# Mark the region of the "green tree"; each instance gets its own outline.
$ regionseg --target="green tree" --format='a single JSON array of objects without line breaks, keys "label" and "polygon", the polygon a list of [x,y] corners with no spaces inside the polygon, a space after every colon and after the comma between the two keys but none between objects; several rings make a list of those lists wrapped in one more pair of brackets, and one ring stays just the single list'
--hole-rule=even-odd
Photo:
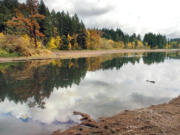
[{"label": "green tree", "polygon": [[146,44],[150,45],[151,48],[156,48],[156,47],[160,48],[164,48],[166,46],[167,40],[165,36],[159,34],[157,35],[152,33],[148,33],[146,34],[145,34],[143,42],[145,43],[143,44],[148,43]]},{"label": "green tree", "polygon": [[69,42],[67,37],[64,35],[62,37],[62,42],[61,49],[64,50],[68,50],[68,46]]},{"label": "green tree", "polygon": [[45,40],[44,44],[46,44],[50,39],[53,35],[53,27],[51,19],[51,15],[48,8],[46,7],[43,0],[41,0],[39,6],[39,12],[40,14],[45,16],[45,19],[43,20],[39,20],[40,30],[40,32],[44,34],[45,35],[44,42]]}]

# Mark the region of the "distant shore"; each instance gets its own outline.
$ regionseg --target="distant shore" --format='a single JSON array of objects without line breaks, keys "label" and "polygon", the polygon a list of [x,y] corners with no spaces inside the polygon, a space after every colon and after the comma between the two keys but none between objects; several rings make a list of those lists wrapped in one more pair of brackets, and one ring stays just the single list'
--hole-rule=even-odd
[{"label": "distant shore", "polygon": [[133,111],[127,110],[116,115],[112,117],[106,118],[100,118],[97,122],[91,119],[89,115],[82,113],[78,112],[74,112],[75,115],[79,115],[82,116],[82,123],[76,126],[72,127],[67,130],[63,132],[59,131],[55,131],[52,135],[112,135],[110,134],[117,135],[178,135],[180,132],[180,97],[179,97],[172,100],[168,103],[152,106],[148,108],[138,109]]},{"label": "distant shore", "polygon": [[23,57],[10,57],[6,58],[4,57],[0,57],[0,63],[12,62],[19,61],[23,61],[38,60],[58,59],[56,58],[62,59],[79,58],[95,57],[104,55],[109,54],[127,53],[132,53],[149,52],[171,52],[180,51],[180,49],[151,49],[147,50],[143,49],[118,49],[116,50],[82,50],[64,51],[56,51],[52,52],[52,55],[45,56],[41,56]]}]

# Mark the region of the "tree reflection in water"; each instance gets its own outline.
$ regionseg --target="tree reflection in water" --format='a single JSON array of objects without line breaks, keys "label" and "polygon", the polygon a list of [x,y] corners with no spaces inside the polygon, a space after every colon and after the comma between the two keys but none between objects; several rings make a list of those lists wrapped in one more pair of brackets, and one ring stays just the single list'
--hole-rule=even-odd
[{"label": "tree reflection in water", "polygon": [[16,103],[27,103],[31,107],[35,107],[45,108],[45,99],[50,97],[51,93],[53,92],[54,88],[65,88],[70,87],[74,84],[78,85],[83,80],[85,76],[87,71],[95,71],[101,69],[105,70],[110,69],[116,68],[118,70],[122,68],[124,64],[130,63],[134,64],[139,62],[142,59],[144,63],[150,65],[150,64],[163,62],[167,58],[180,58],[180,52],[174,53],[155,53],[133,54],[122,54],[110,55],[105,57],[87,58],[60,60],[31,61],[27,62],[11,63],[0,64],[0,101],[3,102],[7,97],[9,101],[13,101]]}]

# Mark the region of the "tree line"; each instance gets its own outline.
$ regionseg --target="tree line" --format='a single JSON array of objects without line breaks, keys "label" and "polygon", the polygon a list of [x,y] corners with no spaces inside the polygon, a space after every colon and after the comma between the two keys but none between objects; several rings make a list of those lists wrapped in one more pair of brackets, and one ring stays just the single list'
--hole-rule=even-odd
[{"label": "tree line", "polygon": [[21,4],[16,0],[4,0],[0,2],[0,32],[2,32],[6,34],[19,34],[17,35],[27,34],[35,40],[36,47],[37,45],[36,39],[37,40],[42,40],[45,46],[50,41],[52,37],[58,38],[57,37],[57,36],[61,36],[62,45],[60,49],[67,49],[69,43],[68,36],[74,38],[70,41],[72,45],[74,45],[76,41],[82,49],[86,49],[84,45],[84,42],[86,33],[86,29],[82,21],[80,21],[77,15],[77,14],[70,16],[68,12],[66,14],[64,11],[60,12],[55,12],[55,10],[52,10],[51,13],[42,0],[39,3],[38,0],[29,0],[25,3]]},{"label": "tree line", "polygon": [[151,48],[166,48],[168,43],[168,41],[166,37],[166,36],[159,34],[150,33],[146,33],[143,39],[144,40],[142,40],[140,35],[135,33],[131,34],[133,35],[124,34],[122,30],[120,29],[112,30],[114,29],[101,29],[103,30],[99,30],[103,32],[102,37],[103,37],[107,39],[112,39],[114,41],[120,41],[124,42],[125,45],[128,45],[129,41],[131,43],[135,42],[134,43],[136,47],[138,45],[138,41],[143,43],[144,46],[149,46]]},{"label": "tree line", "polygon": [[[44,47],[52,49],[66,50],[81,49],[97,49],[128,48],[132,49],[139,48],[178,48],[180,45],[180,43],[176,41],[168,41],[166,36],[159,34],[147,33],[142,40],[141,36],[136,34],[129,35],[125,33],[120,29],[109,29],[105,28],[101,29],[87,29],[84,24],[79,18],[77,14],[71,15],[67,12],[61,11],[56,12],[55,10],[50,11],[45,4],[43,0],[28,0],[24,3],[19,3],[18,0],[2,0],[0,3],[0,56],[3,51],[13,52],[17,51],[22,52],[26,51],[28,52],[22,55],[31,55],[27,50],[31,47],[39,48],[40,47]],[[18,42],[17,42],[16,38],[19,38]],[[10,39],[14,43],[10,42],[9,44]]]}]

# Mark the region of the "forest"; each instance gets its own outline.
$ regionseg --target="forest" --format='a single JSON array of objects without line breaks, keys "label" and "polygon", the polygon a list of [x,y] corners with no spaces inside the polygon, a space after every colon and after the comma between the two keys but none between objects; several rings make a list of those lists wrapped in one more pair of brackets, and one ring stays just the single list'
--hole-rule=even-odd
[{"label": "forest", "polygon": [[130,35],[123,32],[120,28],[114,29],[109,29],[105,28],[101,29],[96,28],[92,29],[86,28],[82,20],[80,20],[77,14],[71,15],[67,12],[61,11],[56,12],[55,10],[50,11],[43,1],[33,0],[27,0],[26,3],[19,3],[18,0],[1,0],[0,3],[0,56],[29,56],[45,54],[46,55],[50,55],[52,50],[80,50],[87,49],[91,50],[100,49],[140,49],[175,48],[180,48],[180,41],[176,39],[167,39],[165,35],[150,33],[145,34],[144,38],[142,39],[141,35],[134,34]]}]

